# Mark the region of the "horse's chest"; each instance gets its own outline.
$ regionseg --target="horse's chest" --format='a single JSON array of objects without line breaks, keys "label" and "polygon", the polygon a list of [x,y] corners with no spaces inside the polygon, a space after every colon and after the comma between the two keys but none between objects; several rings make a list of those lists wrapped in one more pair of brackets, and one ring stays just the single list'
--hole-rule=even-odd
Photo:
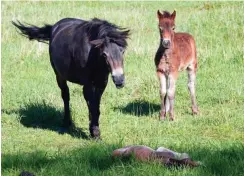
[{"label": "horse's chest", "polygon": [[86,69],[77,67],[72,67],[69,69],[68,76],[68,80],[75,83],[82,85],[86,84],[88,81],[90,73],[90,71]]},{"label": "horse's chest", "polygon": [[169,74],[170,70],[170,66],[169,61],[163,58],[161,58],[157,68],[157,70],[163,73],[168,74]]},{"label": "horse's chest", "polygon": [[163,73],[168,75],[171,72],[175,72],[173,71],[178,70],[179,64],[177,61],[178,60],[173,59],[172,57],[163,55],[161,58],[157,67],[157,70]]}]

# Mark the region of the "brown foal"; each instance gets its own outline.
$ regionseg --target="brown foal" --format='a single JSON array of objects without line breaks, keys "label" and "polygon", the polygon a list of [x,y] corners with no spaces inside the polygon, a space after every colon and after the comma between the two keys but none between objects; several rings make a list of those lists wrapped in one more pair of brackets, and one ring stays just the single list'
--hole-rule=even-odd
[{"label": "brown foal", "polygon": [[198,109],[196,101],[195,89],[195,85],[197,66],[197,58],[196,47],[194,39],[190,34],[186,33],[178,33],[174,32],[175,24],[176,10],[171,15],[169,12],[165,11],[162,13],[158,10],[157,14],[159,22],[158,26],[160,33],[160,45],[157,51],[155,58],[155,62],[157,71],[157,75],[160,81],[160,90],[161,104],[160,119],[164,120],[168,111],[170,115],[170,120],[174,120],[174,108],[175,90],[175,86],[179,71],[185,70],[186,69],[188,73],[188,88],[191,96],[192,108],[192,114],[198,114]]}]

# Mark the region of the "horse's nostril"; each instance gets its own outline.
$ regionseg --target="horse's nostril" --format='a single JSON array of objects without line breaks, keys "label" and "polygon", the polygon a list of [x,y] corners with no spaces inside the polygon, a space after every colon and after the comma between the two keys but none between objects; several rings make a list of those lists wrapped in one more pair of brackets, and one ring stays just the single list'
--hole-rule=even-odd
[{"label": "horse's nostril", "polygon": [[122,88],[124,86],[125,78],[124,80],[124,75],[123,74],[121,75],[115,75],[117,76],[112,75],[112,77],[113,81],[117,88]]},{"label": "horse's nostril", "polygon": [[120,83],[115,85],[117,86],[115,87],[119,88],[123,88],[124,87],[124,83]]},{"label": "horse's nostril", "polygon": [[163,44],[168,45],[170,44],[170,41],[168,40],[163,40]]},{"label": "horse's nostril", "polygon": [[167,40],[162,40],[162,44],[163,46],[168,48],[169,47],[171,42],[169,41],[171,40],[165,39]]}]

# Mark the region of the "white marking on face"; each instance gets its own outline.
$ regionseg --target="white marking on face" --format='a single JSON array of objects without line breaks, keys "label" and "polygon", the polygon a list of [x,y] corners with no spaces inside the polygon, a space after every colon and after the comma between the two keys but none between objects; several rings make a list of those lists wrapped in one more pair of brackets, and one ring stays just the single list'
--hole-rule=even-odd
[{"label": "white marking on face", "polygon": [[163,38],[163,41],[170,41],[170,38]]},{"label": "white marking on face", "polygon": [[112,76],[118,76],[123,75],[123,69],[120,67],[117,68],[113,70],[112,71]]}]

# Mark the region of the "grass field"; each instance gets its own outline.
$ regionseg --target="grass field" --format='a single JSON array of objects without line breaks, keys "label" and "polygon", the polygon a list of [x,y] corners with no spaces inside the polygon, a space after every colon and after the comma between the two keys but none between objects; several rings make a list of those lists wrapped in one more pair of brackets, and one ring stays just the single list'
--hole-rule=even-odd
[{"label": "grass field", "polygon": [[[2,16],[2,54],[2,96],[1,122],[2,126],[2,175],[17,175],[24,170],[31,172],[38,176],[55,175],[181,175],[218,175],[235,176],[244,174],[244,56],[244,2],[238,2],[2,2],[1,12]],[[132,30],[132,35],[125,56],[126,85],[123,89],[117,90],[111,80],[102,98],[100,124],[102,141],[96,141],[85,138],[88,134],[88,111],[82,95],[82,89],[79,85],[69,84],[71,97],[72,118],[78,129],[71,134],[61,135],[57,133],[62,121],[63,105],[59,89],[56,83],[55,76],[49,61],[48,50],[48,45],[28,40],[18,34],[12,25],[11,20],[17,20],[37,25],[48,23],[52,24],[64,17],[74,17],[86,19],[97,17],[105,19]],[[185,72],[181,74],[177,83],[175,109],[176,120],[161,122],[158,118],[160,108],[159,83],[156,76],[153,58],[158,46],[159,38],[156,13],[158,9],[171,11],[176,10],[176,31],[190,32],[196,39],[199,63],[199,69],[197,77],[197,99],[200,111],[199,116],[191,116],[190,99],[187,87],[187,76]],[[193,159],[202,161],[206,167],[190,168],[166,168],[158,164],[141,163],[134,160],[112,160],[110,156],[113,149],[131,144],[141,144],[156,148],[160,146],[164,146],[180,152],[188,152]]]}]

